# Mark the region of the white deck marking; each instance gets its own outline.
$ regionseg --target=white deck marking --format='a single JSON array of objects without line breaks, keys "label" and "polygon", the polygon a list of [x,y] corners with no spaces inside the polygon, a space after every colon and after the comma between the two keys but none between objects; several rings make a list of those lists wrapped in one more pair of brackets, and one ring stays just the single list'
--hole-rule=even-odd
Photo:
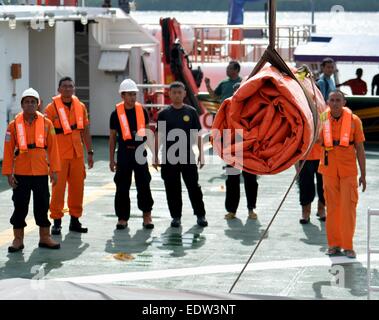
[{"label": "white deck marking", "polygon": [[[68,281],[76,283],[107,283],[127,281],[132,281],[178,277],[199,275],[223,273],[236,273],[241,271],[243,266],[242,264],[235,264],[231,265],[225,265],[203,266],[198,267],[160,270],[121,273],[109,274],[105,274],[89,276],[62,278],[50,279],[57,281]],[[254,271],[280,269],[295,268],[302,268],[316,266],[329,266],[337,264],[342,264],[355,263],[359,262],[363,264],[367,261],[365,253],[357,256],[357,259],[351,259],[343,256],[337,257],[310,258],[306,259],[279,260],[275,261],[259,262],[253,263],[246,268],[246,271]],[[370,261],[379,261],[379,255],[373,255]]]},{"label": "white deck marking", "polygon": [[279,294],[279,296],[289,296],[290,292],[294,289],[298,281],[305,272],[306,271],[306,267],[303,267],[297,271],[294,277],[290,280],[288,284]]},{"label": "white deck marking", "polygon": [[375,151],[369,151],[365,150],[366,155],[368,155],[379,156],[379,152]]}]

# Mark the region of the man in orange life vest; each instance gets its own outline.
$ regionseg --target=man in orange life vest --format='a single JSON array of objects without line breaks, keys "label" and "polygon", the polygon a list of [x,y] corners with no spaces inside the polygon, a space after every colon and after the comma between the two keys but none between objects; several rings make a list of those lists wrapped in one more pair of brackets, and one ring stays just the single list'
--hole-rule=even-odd
[{"label": "man in orange life vest", "polygon": [[326,230],[329,250],[325,253],[329,255],[339,254],[344,248],[344,254],[350,258],[355,258],[356,255],[353,249],[353,238],[355,230],[356,218],[356,208],[358,200],[358,184],[357,179],[358,173],[356,161],[357,159],[360,168],[359,187],[361,184],[363,193],[366,188],[366,172],[364,144],[363,143],[365,139],[361,121],[356,115],[352,114],[351,110],[344,106],[346,101],[342,92],[337,90],[330,93],[328,101],[329,109],[321,115],[322,125],[322,134],[320,139],[323,146],[323,155],[320,161],[319,171],[323,176],[324,191],[326,202],[327,211]]},{"label": "man in orange life vest", "polygon": [[[117,104],[110,117],[110,135],[109,140],[110,164],[110,170],[116,173],[114,177],[114,181],[116,185],[116,191],[114,205],[118,221],[116,228],[120,230],[125,229],[128,225],[128,221],[130,217],[130,199],[129,194],[132,178],[133,170],[137,191],[137,201],[138,207],[143,213],[143,227],[147,229],[154,229],[151,216],[152,207],[154,202],[151,195],[150,184],[151,178],[146,157],[147,155],[145,148],[146,135],[149,131],[145,129],[149,122],[148,114],[141,104],[136,101],[136,94],[139,91],[134,81],[130,79],[125,79],[120,85],[119,92],[123,101]],[[117,159],[117,163],[114,158],[117,143],[118,141]]]},{"label": "man in orange life vest", "polygon": [[28,213],[31,190],[33,194],[34,215],[36,223],[40,228],[40,238],[39,247],[51,249],[59,249],[61,245],[50,238],[50,222],[48,218],[49,200],[50,196],[48,182],[48,175],[50,175],[50,180],[54,186],[57,182],[57,173],[61,168],[55,132],[52,123],[40,113],[37,110],[39,99],[39,95],[36,90],[29,88],[23,92],[21,102],[22,112],[17,115],[14,120],[10,122],[5,136],[4,151],[2,174],[7,176],[9,184],[13,190],[14,211],[9,223],[13,224],[14,238],[12,245],[8,249],[9,252],[16,252],[23,249],[24,229],[26,225],[25,219]]},{"label": "man in orange life vest", "polygon": [[59,94],[51,99],[53,100],[45,109],[45,115],[52,121],[56,131],[62,168],[58,175],[58,183],[52,189],[52,197],[50,205],[50,217],[55,220],[52,229],[52,234],[58,235],[61,234],[61,221],[63,214],[66,184],[68,184],[68,203],[69,213],[71,217],[69,230],[82,233],[86,233],[88,229],[82,227],[78,219],[82,216],[83,208],[84,180],[86,175],[84,162],[83,145],[83,140],[88,153],[88,167],[90,170],[93,166],[93,156],[92,141],[90,133],[88,115],[85,105],[74,95],[75,89],[74,81],[69,77],[64,77],[59,82],[58,90]]}]

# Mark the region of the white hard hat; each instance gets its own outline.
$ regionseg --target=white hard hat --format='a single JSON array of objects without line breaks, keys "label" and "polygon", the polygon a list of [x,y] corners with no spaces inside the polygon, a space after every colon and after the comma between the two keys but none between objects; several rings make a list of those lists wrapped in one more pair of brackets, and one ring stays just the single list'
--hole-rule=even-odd
[{"label": "white hard hat", "polygon": [[35,89],[31,88],[29,88],[25,90],[22,94],[21,100],[25,97],[33,97],[37,99],[38,101],[40,98],[38,93]]},{"label": "white hard hat", "polygon": [[121,94],[123,92],[138,92],[139,90],[136,84],[133,80],[129,79],[126,79],[122,81],[119,88],[119,93]]}]

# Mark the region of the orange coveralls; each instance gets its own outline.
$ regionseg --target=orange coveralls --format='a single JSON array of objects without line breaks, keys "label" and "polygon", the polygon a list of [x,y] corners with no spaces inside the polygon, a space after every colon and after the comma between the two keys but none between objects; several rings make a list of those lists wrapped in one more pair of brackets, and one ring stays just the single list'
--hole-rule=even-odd
[{"label": "orange coveralls", "polygon": [[[353,238],[355,230],[356,220],[356,210],[358,199],[358,183],[357,179],[358,173],[356,152],[354,143],[359,143],[365,141],[361,120],[356,115],[352,114],[350,137],[350,145],[347,147],[336,145],[333,149],[328,151],[328,162],[326,166],[325,161],[325,148],[323,148],[323,154],[320,161],[319,171],[323,176],[323,182],[327,211],[326,229],[328,244],[329,247],[339,247],[345,250],[353,250]],[[333,140],[339,140],[343,115],[337,120],[331,117],[332,133]]]},{"label": "orange coveralls", "polygon": [[306,158],[306,160],[320,160],[322,152],[322,148],[320,144],[319,143],[315,143],[312,148],[311,150]]},{"label": "orange coveralls", "polygon": [[[67,201],[70,215],[77,218],[81,217],[83,210],[84,181],[85,177],[85,170],[83,146],[81,134],[84,130],[73,129],[71,134],[58,133],[57,138],[62,168],[58,175],[58,182],[52,189],[52,196],[50,205],[51,219],[61,219],[64,215],[63,211],[64,205],[66,184],[68,184],[68,196]],[[55,104],[52,101],[45,109],[45,115],[52,121],[55,128],[62,128]],[[66,114],[71,126],[76,125],[76,119],[75,112],[73,107],[69,108],[64,106]],[[84,103],[79,103],[83,109],[84,128],[89,125],[88,114]]]}]

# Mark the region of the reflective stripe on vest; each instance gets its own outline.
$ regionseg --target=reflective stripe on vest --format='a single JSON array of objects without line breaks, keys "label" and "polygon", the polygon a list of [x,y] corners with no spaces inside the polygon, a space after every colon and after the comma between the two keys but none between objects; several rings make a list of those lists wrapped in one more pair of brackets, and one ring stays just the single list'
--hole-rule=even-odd
[{"label": "reflective stripe on vest", "polygon": [[44,134],[45,136],[44,121],[44,116],[37,111],[37,117],[35,127],[35,134],[34,141],[35,139],[35,144],[28,145],[27,142],[26,132],[23,113],[19,113],[16,117],[15,120],[16,134],[17,138],[18,148],[21,152],[28,152],[28,146],[34,145],[38,148],[45,148],[45,141]]},{"label": "reflective stripe on vest", "polygon": [[[340,133],[339,146],[348,147],[350,143],[350,137],[352,117],[352,111],[344,106],[343,108],[342,119],[342,123]],[[330,108],[326,112],[326,118],[323,124],[323,133],[324,145],[326,150],[332,150],[334,145],[333,141],[332,132],[332,125],[330,120],[331,116]]]},{"label": "reflective stripe on vest", "polygon": [[[68,134],[72,133],[72,128],[71,126],[65,110],[65,106],[61,98],[61,95],[59,95],[52,98],[56,107],[59,118],[63,131],[64,134]],[[76,128],[79,129],[84,129],[84,113],[80,101],[76,96],[72,96],[72,101],[71,105],[74,109],[76,121]]]},{"label": "reflective stripe on vest", "polygon": [[[129,124],[128,119],[126,115],[124,104],[124,102],[119,102],[116,106],[117,113],[120,124],[122,135],[124,141],[132,139],[132,137]],[[141,136],[145,136],[145,120],[143,108],[141,104],[139,103],[135,103],[135,108],[137,123],[137,135]]]}]

